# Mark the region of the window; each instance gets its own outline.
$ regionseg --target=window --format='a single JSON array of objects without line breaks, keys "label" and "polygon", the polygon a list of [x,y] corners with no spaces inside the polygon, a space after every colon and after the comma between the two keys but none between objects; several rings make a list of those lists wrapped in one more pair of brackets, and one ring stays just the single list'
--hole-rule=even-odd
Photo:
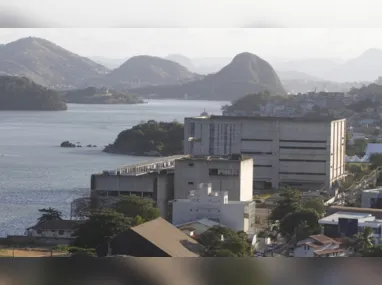
[{"label": "window", "polygon": [[188,185],[194,185],[194,182],[188,182]]},{"label": "window", "polygon": [[37,230],[37,234],[42,234],[42,231],[41,230]]},{"label": "window", "polygon": [[188,166],[193,167],[194,165],[194,163],[188,163]]},{"label": "window", "polygon": [[57,231],[55,230],[51,230],[52,233],[55,233]]},{"label": "window", "polygon": [[296,172],[279,172],[279,174],[284,174],[299,175],[317,175],[324,176],[327,174],[323,173],[312,173]]},{"label": "window", "polygon": [[64,230],[59,230],[58,233],[60,235],[64,235]]},{"label": "window", "polygon": [[218,175],[218,169],[212,168],[210,169],[209,170],[209,175]]},{"label": "window", "polygon": [[117,197],[119,193],[117,192],[119,191],[108,191],[108,196]]},{"label": "window", "polygon": [[292,146],[280,146],[280,149],[302,149],[317,150],[326,150],[326,147],[308,147]]}]

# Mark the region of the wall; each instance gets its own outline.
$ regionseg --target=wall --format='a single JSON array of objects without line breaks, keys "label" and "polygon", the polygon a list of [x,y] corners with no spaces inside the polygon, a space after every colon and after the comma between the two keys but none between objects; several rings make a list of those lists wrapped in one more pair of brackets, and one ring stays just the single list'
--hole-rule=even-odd
[{"label": "wall", "polygon": [[42,230],[41,233],[38,233],[38,231],[34,229],[30,229],[29,231],[28,229],[28,235],[32,236],[33,237],[37,237],[56,238],[65,238],[63,239],[69,238],[73,238],[72,235],[74,232],[74,230],[64,230],[62,235],[60,235],[58,230]]},{"label": "wall", "polygon": [[6,238],[1,238],[0,241],[1,244],[24,245],[43,245],[41,246],[48,245],[64,245],[69,244],[73,242],[73,239],[57,238],[34,237],[24,236],[9,236]]},{"label": "wall", "polygon": [[[215,168],[220,169],[228,169],[237,170],[240,174],[241,165],[241,161],[237,160],[209,160],[201,159],[201,160],[194,159],[190,160],[177,160],[175,166],[175,176],[174,180],[175,184],[175,192],[174,199],[186,199],[191,190],[195,190],[200,183],[212,183],[212,191],[228,191],[228,196],[231,201],[239,201],[243,197],[252,199],[252,191],[251,180],[244,184],[244,178],[237,176],[209,175],[209,169]],[[248,178],[250,178],[250,174],[244,170],[244,175]],[[241,185],[245,185],[242,190]]]},{"label": "wall", "polygon": [[314,249],[311,247],[302,245],[300,246],[295,248],[294,251],[294,256],[292,257],[314,257]]}]

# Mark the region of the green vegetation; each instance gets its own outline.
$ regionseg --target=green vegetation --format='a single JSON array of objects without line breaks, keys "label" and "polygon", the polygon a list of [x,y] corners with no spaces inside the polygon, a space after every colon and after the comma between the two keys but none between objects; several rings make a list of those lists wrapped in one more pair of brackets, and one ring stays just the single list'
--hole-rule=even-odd
[{"label": "green vegetation", "polygon": [[30,110],[49,111],[66,110],[67,108],[66,104],[61,101],[57,93],[33,82],[26,78],[7,76],[0,76],[0,110]]},{"label": "green vegetation", "polygon": [[86,249],[92,249],[96,248],[102,244],[109,241],[114,237],[126,231],[131,227],[144,223],[159,217],[160,213],[158,208],[156,208],[153,200],[134,196],[127,196],[118,202],[110,209],[101,209],[90,213],[87,220],[83,223],[79,225],[74,235],[77,237],[73,245],[76,247]]},{"label": "green vegetation", "polygon": [[248,241],[248,235],[244,232],[235,232],[229,228],[214,226],[205,232],[201,234],[199,242],[205,247],[205,257],[244,257],[252,255],[252,249],[250,244]]},{"label": "green vegetation", "polygon": [[302,199],[300,191],[296,189],[287,189],[279,195],[283,198],[277,203],[277,206],[272,211],[269,220],[275,223],[275,222],[279,221],[279,231],[282,236],[288,240],[295,236],[297,240],[303,239],[313,234],[319,233],[320,227],[318,221],[323,215],[325,211],[325,208],[321,199],[315,198],[307,200]]},{"label": "green vegetation", "polygon": [[222,111],[225,112],[231,112],[236,111],[249,112],[260,111],[260,109],[261,105],[266,104],[271,98],[274,100],[284,100],[284,97],[280,96],[273,96],[267,91],[266,91],[254,94],[249,94],[234,101],[229,105],[225,105],[222,107]]},{"label": "green vegetation", "polygon": [[61,99],[67,103],[88,104],[134,104],[143,103],[143,100],[139,98],[134,94],[127,94],[119,93],[115,91],[104,88],[98,89],[94,87],[87,87],[89,88],[63,92],[62,91]]},{"label": "green vegetation", "polygon": [[42,223],[47,221],[56,220],[62,220],[62,213],[56,209],[49,207],[50,208],[45,208],[37,210],[42,214],[38,219],[38,223]]},{"label": "green vegetation", "polygon": [[153,120],[147,121],[149,122],[139,124],[130,129],[121,132],[118,136],[114,143],[108,146],[103,150],[106,152],[143,156],[164,156],[182,154],[183,152],[183,147],[184,129],[183,124],[176,122],[158,122]]},{"label": "green vegetation", "polygon": [[359,157],[363,157],[365,154],[366,147],[368,143],[368,141],[363,139],[360,139],[354,140],[353,144],[350,144],[348,138],[347,143],[346,149],[346,153],[348,156],[352,156],[356,155]]}]

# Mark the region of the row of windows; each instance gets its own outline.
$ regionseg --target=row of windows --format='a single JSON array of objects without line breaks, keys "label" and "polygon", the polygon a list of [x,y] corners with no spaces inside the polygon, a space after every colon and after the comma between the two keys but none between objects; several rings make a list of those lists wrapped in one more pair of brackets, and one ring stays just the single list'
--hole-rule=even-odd
[{"label": "row of windows", "polygon": [[239,176],[240,172],[240,170],[238,169],[224,169],[210,168],[209,171],[209,175],[230,176]]},{"label": "row of windows", "polygon": [[[58,231],[58,235],[64,235],[64,230],[58,230],[57,233]],[[42,230],[37,230],[37,234],[42,234],[43,233]],[[56,233],[56,230],[51,230],[52,233]]]},{"label": "row of windows", "polygon": [[326,162],[326,160],[312,160],[296,159],[281,159],[278,161],[283,162]]},{"label": "row of windows", "polygon": [[97,190],[97,195],[103,197],[109,197],[128,196],[135,196],[151,198],[153,197],[153,193],[151,192],[130,191],[109,191]]},{"label": "row of windows", "polygon": [[241,139],[241,141],[252,141],[267,142],[271,142],[274,140],[270,139]]},{"label": "row of windows", "polygon": [[242,154],[248,154],[248,155],[252,154],[256,154],[265,155],[263,154],[268,155],[272,155],[272,152],[263,152],[249,151],[244,151],[246,152],[242,152]]},{"label": "row of windows", "polygon": [[324,147],[309,147],[293,146],[280,146],[280,149],[303,149],[318,150],[325,150],[328,148]]},{"label": "row of windows", "polygon": [[270,168],[273,166],[271,165],[253,165],[254,167],[259,168]]},{"label": "row of windows", "polygon": [[[326,143],[326,141],[324,140],[279,140],[279,142],[292,143]],[[270,139],[241,139],[241,141],[256,141],[271,142],[274,140]]]},{"label": "row of windows", "polygon": [[326,176],[326,174],[324,173],[313,173],[297,172],[279,172],[279,174],[287,174],[291,175],[289,174],[296,175],[315,175]]}]

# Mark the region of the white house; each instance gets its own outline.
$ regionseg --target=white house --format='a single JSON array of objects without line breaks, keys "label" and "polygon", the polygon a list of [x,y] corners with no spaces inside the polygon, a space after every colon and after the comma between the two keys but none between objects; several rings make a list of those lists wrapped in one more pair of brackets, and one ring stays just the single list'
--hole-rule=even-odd
[{"label": "white house", "polygon": [[26,230],[26,234],[31,237],[38,238],[49,238],[68,239],[72,239],[76,238],[72,236],[75,231],[78,224],[83,221],[67,220],[52,220],[41,223],[36,224],[35,226],[31,227]]},{"label": "white house", "polygon": [[346,250],[340,247],[341,243],[334,240],[324,235],[311,235],[310,237],[297,243],[297,245],[294,250],[294,257],[342,257],[346,256]]},{"label": "white house", "polygon": [[229,201],[227,191],[212,191],[212,183],[201,183],[197,190],[191,190],[187,199],[177,199],[173,201],[172,223],[175,225],[179,225],[202,219],[209,219],[221,224],[236,231],[243,231],[249,233],[253,233],[255,222],[255,202],[251,201],[241,202],[243,201]]}]

